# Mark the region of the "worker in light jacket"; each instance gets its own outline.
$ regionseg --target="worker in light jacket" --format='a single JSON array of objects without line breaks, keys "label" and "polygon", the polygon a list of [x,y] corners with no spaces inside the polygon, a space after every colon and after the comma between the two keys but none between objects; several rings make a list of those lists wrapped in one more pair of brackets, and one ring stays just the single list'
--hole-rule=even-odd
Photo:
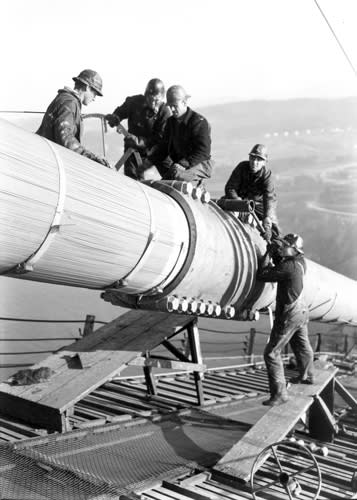
[{"label": "worker in light jacket", "polygon": [[102,79],[98,73],[90,69],[85,69],[77,76],[73,78],[75,84],[73,89],[66,87],[59,90],[57,95],[47,109],[40,126],[36,133],[83,156],[110,168],[110,166],[106,159],[98,156],[87,149],[81,144],[82,128],[82,122],[81,111],[82,105],[86,106],[95,100],[96,96],[102,96]]}]

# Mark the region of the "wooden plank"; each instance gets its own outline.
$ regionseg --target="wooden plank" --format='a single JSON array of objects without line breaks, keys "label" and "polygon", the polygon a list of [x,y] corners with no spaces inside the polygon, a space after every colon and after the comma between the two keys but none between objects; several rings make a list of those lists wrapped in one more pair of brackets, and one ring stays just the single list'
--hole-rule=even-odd
[{"label": "wooden plank", "polygon": [[[148,350],[152,349],[161,343],[163,339],[174,335],[176,327],[191,323],[192,319],[186,316],[159,312],[131,311],[91,334],[78,341],[55,355],[51,356],[34,367],[48,366],[55,372],[47,382],[29,386],[12,386],[5,383],[0,384],[0,406],[6,409],[6,413],[23,419],[25,414],[28,422],[41,425],[52,430],[62,430],[58,425],[58,416],[54,419],[54,413],[61,414],[81,399],[125,368],[129,361]],[[81,368],[81,364],[72,366],[70,362],[78,353],[85,361],[86,369]],[[23,411],[26,407],[30,411]]]},{"label": "wooden plank", "polygon": [[337,369],[315,369],[315,385],[309,385],[297,384],[289,388],[288,393],[290,398],[288,402],[282,405],[270,408],[266,413],[247,433],[239,442],[235,444],[217,464],[213,469],[245,482],[249,481],[252,467],[256,458],[263,449],[275,442],[282,440],[314,402],[314,397],[321,392],[337,373]]}]

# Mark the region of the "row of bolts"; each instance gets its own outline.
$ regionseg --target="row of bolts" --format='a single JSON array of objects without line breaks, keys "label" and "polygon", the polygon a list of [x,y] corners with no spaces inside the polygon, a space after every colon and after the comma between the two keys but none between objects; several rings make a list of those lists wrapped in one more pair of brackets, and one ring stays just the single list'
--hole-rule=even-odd
[{"label": "row of bolts", "polygon": [[[218,318],[223,314],[226,319],[232,319],[236,313],[234,306],[226,306],[222,312],[222,307],[218,304],[209,301],[207,302],[194,299],[180,298],[176,296],[169,296],[166,300],[166,308],[168,312],[174,312],[190,314],[206,315]],[[239,314],[238,319],[242,320],[257,321],[259,318],[259,311],[245,310]]]}]

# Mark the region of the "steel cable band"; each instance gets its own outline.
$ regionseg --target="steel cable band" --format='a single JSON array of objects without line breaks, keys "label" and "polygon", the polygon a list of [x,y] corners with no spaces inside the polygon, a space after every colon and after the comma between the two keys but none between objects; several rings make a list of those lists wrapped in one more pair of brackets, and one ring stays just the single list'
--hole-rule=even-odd
[{"label": "steel cable band", "polygon": [[230,305],[234,300],[236,296],[241,280],[242,273],[240,264],[241,264],[240,246],[237,242],[237,238],[236,231],[234,230],[230,220],[228,214],[224,211],[215,203],[212,200],[210,203],[210,207],[217,213],[218,217],[222,219],[223,225],[227,232],[232,243],[233,248],[236,261],[236,266],[234,266],[234,275],[231,280],[231,284],[222,298],[221,305]]},{"label": "steel cable band", "polygon": [[246,271],[241,292],[239,296],[239,300],[234,305],[237,310],[243,305],[244,309],[249,308],[251,303],[252,293],[254,289],[255,278],[257,269],[257,257],[256,250],[254,246],[253,241],[250,237],[248,233],[245,225],[238,219],[233,221],[236,223],[234,224],[239,226],[239,229],[241,237],[241,242],[243,243],[246,254],[246,260],[245,264],[249,264],[243,267],[247,270]]},{"label": "steel cable band", "polygon": [[239,284],[238,282],[234,300],[238,302],[231,301],[237,311],[239,311],[241,307],[245,302],[251,290],[255,273],[255,268],[254,264],[255,260],[255,251],[251,243],[243,224],[240,220],[229,214],[229,223],[234,227],[235,231],[238,236],[241,259],[241,278]]},{"label": "steel cable band", "polygon": [[46,252],[60,228],[60,223],[64,209],[64,205],[66,196],[66,175],[64,166],[60,156],[51,141],[43,137],[43,140],[47,143],[55,158],[55,161],[58,167],[58,198],[53,219],[49,229],[43,241],[35,252],[24,261],[16,266],[8,272],[11,273],[25,273],[33,271],[34,266]]},{"label": "steel cable band", "polygon": [[[163,293],[166,295],[172,292],[178,286],[185,276],[192,263],[195,254],[197,238],[197,229],[195,219],[191,208],[183,196],[173,187],[159,181],[153,181],[150,185],[154,188],[166,194],[175,200],[182,209],[190,228],[190,239],[186,257],[181,269],[178,272],[171,282],[167,284],[163,283],[164,288]],[[153,294],[147,297],[143,297],[142,303],[145,303],[145,300],[152,302],[162,299],[162,294]]]},{"label": "steel cable band", "polygon": [[155,222],[154,215],[150,198],[147,193],[139,181],[137,184],[139,186],[143,193],[148,205],[150,218],[150,228],[147,243],[141,255],[135,265],[128,274],[121,278],[120,282],[125,283],[125,287],[130,286],[130,279],[133,279],[140,270],[145,263],[152,249],[155,238]]}]

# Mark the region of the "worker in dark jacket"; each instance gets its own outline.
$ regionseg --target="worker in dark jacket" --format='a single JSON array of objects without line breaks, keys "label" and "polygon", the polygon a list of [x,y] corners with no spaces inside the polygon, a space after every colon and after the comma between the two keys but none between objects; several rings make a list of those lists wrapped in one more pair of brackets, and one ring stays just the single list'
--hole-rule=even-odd
[{"label": "worker in dark jacket", "polygon": [[67,87],[59,90],[57,95],[51,103],[46,111],[41,124],[36,133],[48,139],[73,151],[108,167],[110,166],[106,159],[99,157],[85,148],[81,145],[82,125],[81,110],[82,104],[86,106],[92,102],[97,95],[102,96],[102,79],[98,73],[89,69],[85,69],[76,77],[72,77],[75,82],[74,90]]},{"label": "worker in dark jacket", "polygon": [[[162,140],[167,120],[171,113],[165,102],[165,88],[163,83],[160,79],[154,78],[148,82],[144,95],[141,94],[127,97],[124,103],[116,108],[112,114],[105,115],[110,127],[115,127],[124,119],[128,119],[128,130],[129,134],[124,138],[124,150],[126,151],[131,148],[140,154],[139,158],[140,162],[146,158],[150,153],[154,151],[158,143]],[[137,156],[133,154],[127,158],[124,167],[124,174],[134,179],[139,179],[140,174]]]},{"label": "worker in dark jacket", "polygon": [[264,237],[267,241],[271,240],[272,236],[279,236],[280,234],[276,213],[276,194],[271,170],[267,168],[266,163],[268,158],[267,149],[263,144],[256,144],[249,153],[249,160],[241,161],[235,168],[231,174],[225,186],[225,197],[229,199],[248,200],[253,200],[255,203],[255,210],[258,217],[263,223],[263,227],[265,231]]},{"label": "worker in dark jacket", "polygon": [[306,266],[303,254],[303,242],[300,236],[290,233],[280,241],[276,240],[270,250],[275,266],[264,266],[258,271],[257,279],[266,282],[277,282],[275,317],[269,341],[265,348],[264,358],[268,374],[270,393],[270,399],[263,402],[264,405],[273,406],[283,404],[288,400],[284,370],[281,354],[282,350],[289,342],[296,359],[299,376],[290,381],[294,383],[312,384],[314,380],[313,367],[313,352],[308,335],[308,308],[305,302],[303,290],[304,286],[304,277]]},{"label": "worker in dark jacket", "polygon": [[164,179],[169,180],[189,181],[201,184],[203,180],[211,176],[213,165],[211,158],[211,147],[210,126],[205,118],[188,107],[187,102],[189,97],[183,87],[178,85],[174,85],[167,90],[167,103],[171,110],[173,116],[168,119],[167,125],[163,139],[156,150],[149,156],[148,161],[144,163],[144,168],[148,168],[151,165],[156,165]]}]

